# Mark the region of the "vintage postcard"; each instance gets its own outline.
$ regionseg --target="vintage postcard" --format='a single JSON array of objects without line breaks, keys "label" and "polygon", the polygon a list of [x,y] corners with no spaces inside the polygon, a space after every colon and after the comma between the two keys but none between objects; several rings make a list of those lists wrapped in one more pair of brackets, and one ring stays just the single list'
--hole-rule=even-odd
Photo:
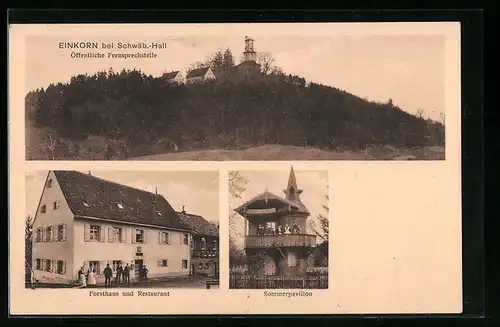
[{"label": "vintage postcard", "polygon": [[462,301],[460,24],[455,22],[403,23],[131,24],[9,25],[9,180],[10,186],[9,241],[9,296],[11,314],[25,315],[118,314],[350,314],[461,313]]}]

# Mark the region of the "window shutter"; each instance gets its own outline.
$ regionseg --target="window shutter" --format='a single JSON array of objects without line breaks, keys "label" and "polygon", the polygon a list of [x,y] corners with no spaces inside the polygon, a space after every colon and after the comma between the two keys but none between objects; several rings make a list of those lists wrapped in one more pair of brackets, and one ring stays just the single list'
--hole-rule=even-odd
[{"label": "window shutter", "polygon": [[66,241],[67,227],[64,223],[62,230],[62,241]]},{"label": "window shutter", "polygon": [[99,230],[99,241],[101,242],[105,242],[105,227],[101,226]]},{"label": "window shutter", "polygon": [[143,244],[146,244],[147,242],[147,230],[143,230],[144,234],[143,232]]},{"label": "window shutter", "polygon": [[162,260],[158,260],[158,267],[161,267],[162,265]]},{"label": "window shutter", "polygon": [[45,270],[46,264],[45,259],[41,259],[41,267],[40,267],[42,271]]},{"label": "window shutter", "polygon": [[51,233],[50,234],[50,241],[53,242],[55,237],[55,230],[56,230],[52,225],[50,228]]},{"label": "window shutter", "polygon": [[66,263],[67,262],[63,261],[62,270],[62,274],[65,275],[66,275]]},{"label": "window shutter", "polygon": [[90,226],[89,224],[85,224],[84,227],[84,241],[88,242],[89,240],[90,242]]},{"label": "window shutter", "polygon": [[124,228],[120,228],[119,238],[120,236],[119,242],[121,243],[125,243],[126,241],[126,233],[125,235],[126,229]]},{"label": "window shutter", "polygon": [[171,244],[170,241],[170,233],[168,232],[166,232],[166,241],[165,239],[166,244],[170,245]]},{"label": "window shutter", "polygon": [[112,227],[108,227],[108,242],[112,242],[113,240],[112,235],[113,229]]},{"label": "window shutter", "polygon": [[136,229],[132,228],[131,231],[131,242],[135,244],[136,242],[136,231],[137,233]]},{"label": "window shutter", "polygon": [[46,236],[46,229],[43,227],[41,227],[41,242],[45,242]]},{"label": "window shutter", "polygon": [[158,232],[158,240],[159,244],[162,244],[162,232]]},{"label": "window shutter", "polygon": [[52,273],[57,272],[57,262],[56,260],[52,260],[51,267],[51,271]]}]

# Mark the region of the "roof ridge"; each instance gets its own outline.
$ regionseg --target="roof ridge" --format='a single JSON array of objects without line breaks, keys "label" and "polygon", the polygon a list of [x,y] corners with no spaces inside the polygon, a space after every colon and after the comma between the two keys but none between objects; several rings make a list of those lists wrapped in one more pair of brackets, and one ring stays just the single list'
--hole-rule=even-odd
[{"label": "roof ridge", "polygon": [[138,191],[150,194],[150,195],[164,197],[160,194],[158,194],[151,192],[135,187],[129,185],[123,184],[99,177],[90,174],[86,174],[79,171],[73,170],[66,170],[68,171],[60,170],[56,170],[53,172],[73,172],[89,177],[109,183],[117,185],[121,187],[125,187]]}]

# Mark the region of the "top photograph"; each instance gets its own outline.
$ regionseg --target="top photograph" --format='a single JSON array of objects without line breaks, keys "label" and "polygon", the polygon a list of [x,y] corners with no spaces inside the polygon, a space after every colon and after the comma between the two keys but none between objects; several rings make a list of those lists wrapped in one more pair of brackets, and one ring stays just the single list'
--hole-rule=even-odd
[{"label": "top photograph", "polygon": [[446,36],[437,34],[316,33],[272,33],[275,24],[268,24],[269,34],[250,28],[239,28],[226,35],[224,24],[216,24],[206,34],[202,25],[185,33],[179,28],[162,36],[163,32],[114,35],[103,27],[101,35],[94,32],[28,36],[25,45],[25,160],[154,160],[169,161],[388,160],[445,160]]}]

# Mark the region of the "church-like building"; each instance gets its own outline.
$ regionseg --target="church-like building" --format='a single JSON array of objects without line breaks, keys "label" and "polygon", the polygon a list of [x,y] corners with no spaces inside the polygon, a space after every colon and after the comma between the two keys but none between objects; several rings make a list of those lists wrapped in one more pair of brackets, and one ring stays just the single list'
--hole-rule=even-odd
[{"label": "church-like building", "polygon": [[258,62],[257,53],[254,48],[254,39],[250,37],[246,36],[245,39],[245,46],[243,54],[243,61],[239,65],[235,66],[236,73],[243,77],[249,77],[255,74],[260,74],[261,66]]},{"label": "church-like building", "polygon": [[284,191],[285,197],[281,197],[266,191],[256,196],[234,210],[245,218],[245,233],[244,246],[247,257],[257,256],[263,259],[263,264],[248,268],[251,275],[305,276],[308,268],[315,264],[311,254],[317,244],[316,235],[308,234],[307,229],[308,218],[311,214],[300,198],[302,191],[298,186],[295,174],[292,166],[289,176],[288,185]]}]

